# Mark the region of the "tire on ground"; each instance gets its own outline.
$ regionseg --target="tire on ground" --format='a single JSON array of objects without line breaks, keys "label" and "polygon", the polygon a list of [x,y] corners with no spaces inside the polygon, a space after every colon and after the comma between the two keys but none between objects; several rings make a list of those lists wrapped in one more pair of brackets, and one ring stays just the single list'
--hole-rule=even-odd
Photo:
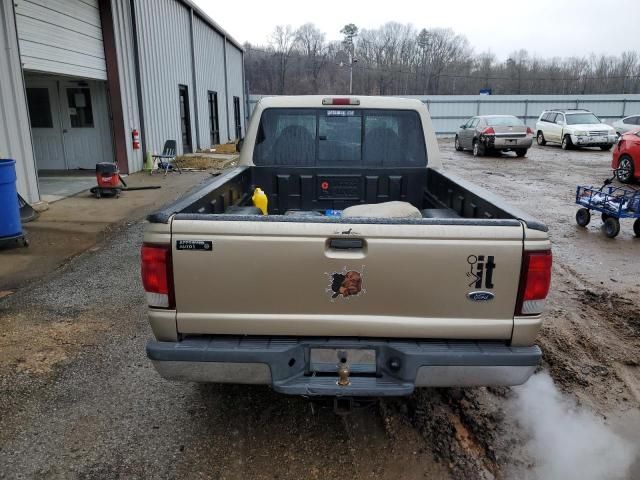
[{"label": "tire on ground", "polygon": [[620,224],[617,218],[609,217],[604,223],[604,227],[605,233],[608,238],[615,238],[619,234],[620,230]]},{"label": "tire on ground", "polygon": [[589,224],[591,219],[591,215],[590,211],[586,208],[580,208],[576,213],[576,222],[579,226],[584,227],[585,227]]}]

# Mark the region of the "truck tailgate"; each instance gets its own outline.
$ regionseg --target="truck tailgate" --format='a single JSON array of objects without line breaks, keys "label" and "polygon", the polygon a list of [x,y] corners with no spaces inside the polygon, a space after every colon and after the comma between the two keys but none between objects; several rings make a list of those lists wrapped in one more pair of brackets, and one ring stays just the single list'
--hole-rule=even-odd
[{"label": "truck tailgate", "polygon": [[405,338],[506,339],[511,338],[523,247],[523,228],[516,220],[473,225],[417,224],[365,224],[206,220],[178,219],[172,220],[172,255],[178,331],[185,334],[212,334],[385,337]]}]

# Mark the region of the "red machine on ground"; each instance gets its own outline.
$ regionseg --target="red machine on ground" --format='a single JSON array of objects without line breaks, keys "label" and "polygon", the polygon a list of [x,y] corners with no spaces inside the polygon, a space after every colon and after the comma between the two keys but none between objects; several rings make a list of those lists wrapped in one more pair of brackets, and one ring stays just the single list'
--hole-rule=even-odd
[{"label": "red machine on ground", "polygon": [[119,197],[122,189],[126,187],[126,183],[122,179],[119,173],[119,169],[115,163],[104,162],[96,164],[96,174],[97,186],[92,188],[90,190],[97,198],[101,198],[103,196],[112,196]]}]

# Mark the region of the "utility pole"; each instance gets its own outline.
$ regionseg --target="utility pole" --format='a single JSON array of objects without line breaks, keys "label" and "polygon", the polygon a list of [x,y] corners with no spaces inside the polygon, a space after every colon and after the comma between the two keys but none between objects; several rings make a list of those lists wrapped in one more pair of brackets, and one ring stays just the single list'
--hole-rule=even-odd
[{"label": "utility pole", "polygon": [[343,27],[340,32],[344,35],[343,45],[347,51],[349,56],[349,67],[350,71],[349,78],[349,94],[352,95],[353,79],[353,65],[358,61],[355,58],[355,52],[354,37],[358,35],[358,27],[353,24],[348,24]]},{"label": "utility pole", "polygon": [[349,52],[349,65],[350,71],[349,88],[349,92],[350,96],[352,94],[353,78],[353,65],[358,62],[357,61],[352,52]]},{"label": "utility pole", "polygon": [[353,75],[353,57],[350,51],[349,55],[350,67],[350,71],[349,90],[349,95],[353,94],[352,93]]}]

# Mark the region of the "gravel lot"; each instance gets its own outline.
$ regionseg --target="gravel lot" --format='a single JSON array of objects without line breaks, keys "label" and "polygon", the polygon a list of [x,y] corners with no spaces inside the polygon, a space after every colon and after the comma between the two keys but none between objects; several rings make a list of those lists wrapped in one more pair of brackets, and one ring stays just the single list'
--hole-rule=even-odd
[{"label": "gravel lot", "polygon": [[[381,402],[355,411],[347,417],[336,416],[328,406],[278,395],[263,387],[180,385],[161,380],[146,360],[143,346],[150,336],[138,274],[138,252],[143,226],[139,221],[96,249],[76,258],[62,269],[0,301],[0,478],[214,478],[218,479],[385,478],[549,478],[560,473],[561,463],[545,456],[524,410],[536,410],[530,398],[546,390],[499,389],[427,389],[405,399]],[[510,156],[477,158],[454,151],[452,142],[441,141],[446,168],[506,197],[509,201],[544,220],[550,226],[555,258],[553,292],[540,342],[545,354],[544,372],[550,374],[562,399],[548,408],[567,402],[594,426],[585,451],[611,433],[610,448],[630,453],[610,466],[604,459],[610,453],[598,452],[597,460],[611,478],[640,478],[640,457],[634,447],[640,444],[640,321],[638,260],[640,247],[627,220],[618,239],[606,240],[596,221],[585,230],[575,226],[573,198],[576,183],[597,183],[607,176],[610,153],[588,150],[565,152],[556,147],[533,148],[525,160]],[[567,435],[560,419],[558,439],[578,440]],[[562,478],[599,478],[591,470],[581,477],[563,474]],[[582,456],[567,457],[574,473]]]}]

